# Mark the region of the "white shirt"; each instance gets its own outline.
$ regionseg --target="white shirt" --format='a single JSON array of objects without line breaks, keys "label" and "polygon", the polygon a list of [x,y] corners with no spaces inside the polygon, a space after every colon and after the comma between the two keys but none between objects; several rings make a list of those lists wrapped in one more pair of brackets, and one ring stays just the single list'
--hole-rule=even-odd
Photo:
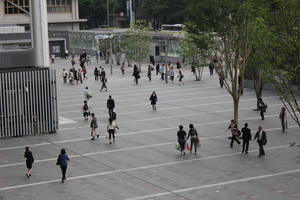
[{"label": "white shirt", "polygon": [[108,122],[107,129],[108,130],[114,130],[116,128],[117,124],[116,125],[115,120],[113,120],[111,124]]}]

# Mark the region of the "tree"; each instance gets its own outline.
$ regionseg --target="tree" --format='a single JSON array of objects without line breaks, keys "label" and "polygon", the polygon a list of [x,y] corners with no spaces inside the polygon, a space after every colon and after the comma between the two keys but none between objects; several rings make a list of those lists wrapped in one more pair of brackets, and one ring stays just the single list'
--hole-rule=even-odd
[{"label": "tree", "polygon": [[[220,58],[224,59],[226,68],[229,76],[229,80],[225,79],[224,81],[224,85],[229,94],[232,96],[234,108],[234,119],[238,124],[238,115],[239,103],[242,87],[239,87],[239,79],[242,86],[244,79],[244,74],[252,47],[251,41],[253,36],[255,33],[254,27],[255,21],[255,6],[252,0],[245,1],[227,0],[190,0],[188,4],[188,8],[186,12],[188,21],[187,26],[187,32],[195,38],[200,35],[209,35],[208,39],[214,43]],[[218,74],[223,77],[223,70],[221,70],[221,62],[219,62],[219,67],[217,70]],[[195,44],[200,48],[202,47],[195,39]]]},{"label": "tree", "polygon": [[143,21],[136,21],[136,23],[133,27],[128,33],[123,36],[124,40],[124,50],[126,57],[127,61],[133,61],[137,62],[140,70],[141,70],[141,64],[143,60],[144,59],[148,56],[149,56],[152,37],[150,31],[148,27],[144,25],[146,23]]},{"label": "tree", "polygon": [[208,59],[210,54],[211,54],[211,51],[209,47],[210,44],[206,43],[210,40],[207,40],[204,38],[198,40],[202,43],[197,45],[201,45],[201,48],[197,48],[199,47],[193,43],[193,39],[191,38],[187,35],[183,36],[180,42],[180,52],[181,56],[185,58],[186,62],[187,63],[194,67],[196,71],[195,72],[196,81],[200,81],[202,78],[203,72],[203,68],[208,65],[207,64]]},{"label": "tree", "polygon": [[[88,20],[87,24],[88,26],[93,28],[95,27],[99,27],[99,25],[107,24],[107,7],[106,0],[79,0],[79,14],[80,18],[86,19]],[[114,14],[119,11],[120,7],[120,6],[117,0],[109,0],[109,4],[110,10],[112,10]]]},{"label": "tree", "polygon": [[187,0],[144,0],[142,4],[142,8],[141,9],[144,14],[147,21],[151,21],[153,24],[155,29],[159,28],[159,25],[164,24],[179,24],[183,23],[184,19],[184,8],[185,10],[187,4]]},{"label": "tree", "polygon": [[269,79],[270,71],[272,67],[272,59],[274,56],[274,35],[270,30],[268,26],[266,21],[262,17],[258,17],[255,26],[257,31],[253,38],[252,45],[253,43],[253,49],[248,62],[246,69],[245,74],[247,78],[251,78],[254,88],[257,100],[256,110],[260,109],[259,108],[259,100],[262,96],[264,86]]},{"label": "tree", "polygon": [[[275,55],[272,59],[274,60],[274,65],[272,71],[273,82],[274,82],[278,93],[280,96],[283,103],[293,120],[300,126],[300,112],[299,97],[300,91],[299,87],[300,79],[300,2],[297,0],[273,0],[268,3],[269,13],[266,17],[269,23],[271,29],[275,36],[275,40],[276,48],[274,48]],[[298,87],[295,86],[297,83]]]}]

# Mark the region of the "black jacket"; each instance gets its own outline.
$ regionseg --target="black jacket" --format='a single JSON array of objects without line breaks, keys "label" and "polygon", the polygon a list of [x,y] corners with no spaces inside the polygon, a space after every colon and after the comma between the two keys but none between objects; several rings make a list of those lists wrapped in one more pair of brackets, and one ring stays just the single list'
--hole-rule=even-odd
[{"label": "black jacket", "polygon": [[262,131],[262,136],[260,139],[260,133],[261,132],[257,131],[254,139],[255,141],[256,139],[258,144],[262,144],[266,143],[267,140],[266,133],[265,131]]},{"label": "black jacket", "polygon": [[244,129],[243,127],[241,131],[242,133],[242,139],[245,140],[251,140],[251,130],[248,128],[244,127]]},{"label": "black jacket", "polygon": [[107,102],[107,108],[114,108],[115,107],[115,103],[113,99],[108,99]]}]

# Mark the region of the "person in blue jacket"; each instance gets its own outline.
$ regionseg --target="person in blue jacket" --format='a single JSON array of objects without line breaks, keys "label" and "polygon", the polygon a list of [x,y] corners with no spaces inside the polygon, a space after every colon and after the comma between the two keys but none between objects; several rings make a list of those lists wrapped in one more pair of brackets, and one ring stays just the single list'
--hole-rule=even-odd
[{"label": "person in blue jacket", "polygon": [[62,183],[64,183],[64,181],[66,178],[66,173],[67,167],[69,160],[69,158],[67,154],[66,153],[65,149],[61,149],[61,152],[57,159],[57,163],[56,163],[58,166],[59,164],[62,172]]}]

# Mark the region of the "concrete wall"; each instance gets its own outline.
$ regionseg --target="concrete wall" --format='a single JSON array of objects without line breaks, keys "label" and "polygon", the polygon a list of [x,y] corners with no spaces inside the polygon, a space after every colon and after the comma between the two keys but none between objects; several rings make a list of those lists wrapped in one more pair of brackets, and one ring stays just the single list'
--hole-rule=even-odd
[{"label": "concrete wall", "polygon": [[[73,0],[72,3],[72,12],[58,13],[48,13],[48,15],[49,29],[62,30],[79,30],[79,22],[76,22],[76,20],[79,20],[78,0]],[[0,24],[30,24],[30,16],[27,14],[5,14],[4,7],[4,0],[0,0]]]}]

